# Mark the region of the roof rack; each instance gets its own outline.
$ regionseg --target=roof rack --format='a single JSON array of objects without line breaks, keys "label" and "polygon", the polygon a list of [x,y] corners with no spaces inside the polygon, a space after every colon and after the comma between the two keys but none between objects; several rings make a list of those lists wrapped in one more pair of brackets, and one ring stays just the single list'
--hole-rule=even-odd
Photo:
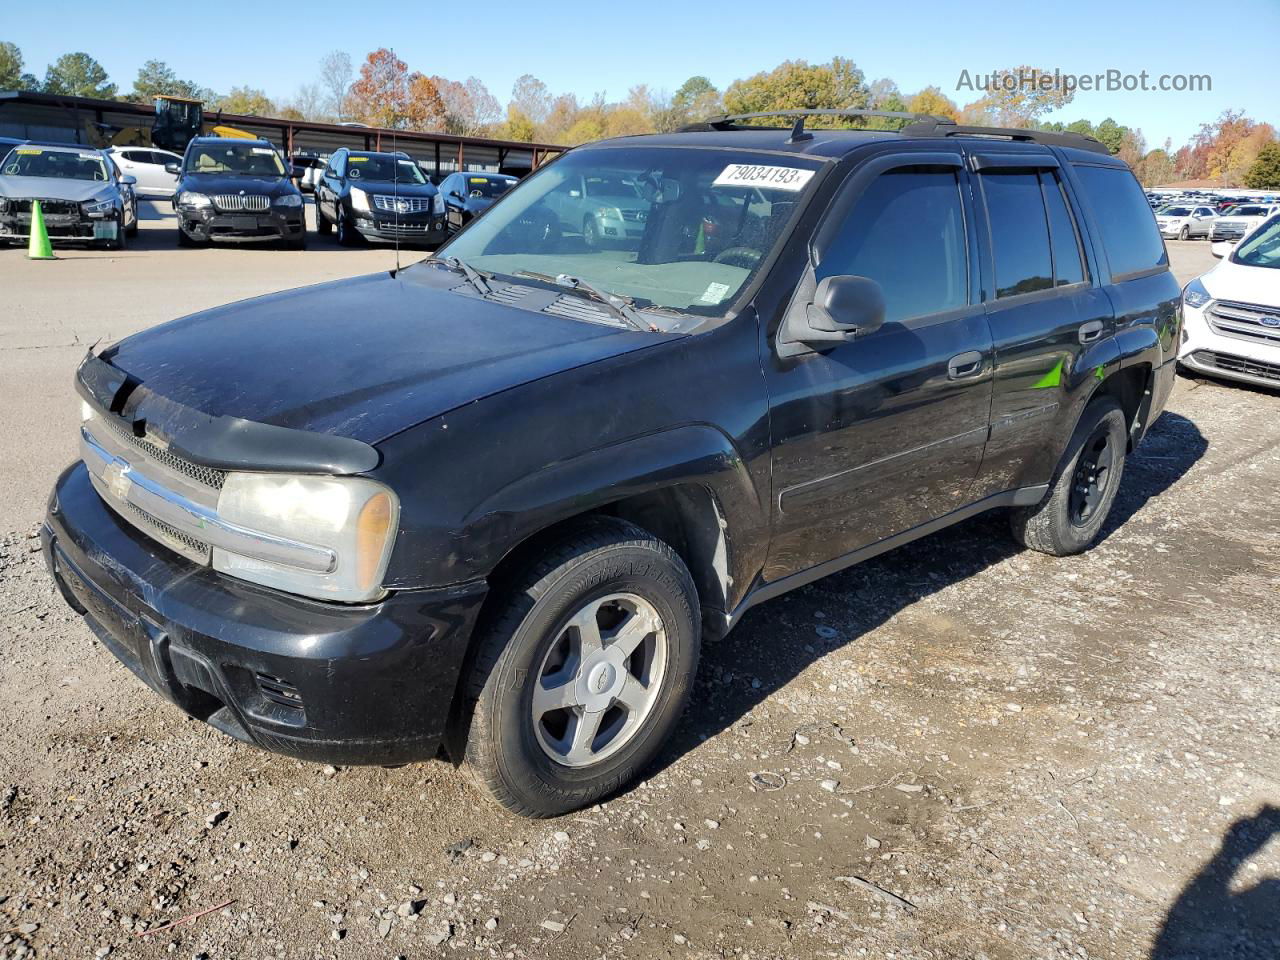
[{"label": "roof rack", "polygon": [[847,108],[824,109],[814,108],[810,109],[788,109],[713,116],[702,122],[681,129],[685,132],[710,129],[723,131],[741,129],[739,121],[773,117],[793,118],[792,132],[788,142],[794,143],[812,139],[812,134],[805,131],[804,127],[806,118],[824,116],[845,118],[872,117],[928,122],[945,122],[943,118],[918,113]]},{"label": "roof rack", "polygon": [[944,118],[931,118],[905,126],[898,132],[907,137],[940,137],[961,136],[1037,143],[1043,145],[1074,148],[1110,155],[1110,150],[1093,136],[1071,132],[1058,132],[1019,128],[990,127],[961,125]]}]

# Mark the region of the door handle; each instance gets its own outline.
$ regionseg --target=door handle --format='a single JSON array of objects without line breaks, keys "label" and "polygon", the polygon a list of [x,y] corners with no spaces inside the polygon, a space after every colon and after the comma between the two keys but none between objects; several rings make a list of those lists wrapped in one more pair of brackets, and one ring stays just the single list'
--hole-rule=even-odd
[{"label": "door handle", "polygon": [[978,351],[969,351],[955,356],[948,361],[948,378],[954,380],[975,377],[983,371],[983,355]]},{"label": "door handle", "polygon": [[1099,320],[1095,320],[1084,324],[1079,328],[1078,335],[1080,344],[1087,344],[1095,341],[1101,338],[1104,328],[1103,322]]}]

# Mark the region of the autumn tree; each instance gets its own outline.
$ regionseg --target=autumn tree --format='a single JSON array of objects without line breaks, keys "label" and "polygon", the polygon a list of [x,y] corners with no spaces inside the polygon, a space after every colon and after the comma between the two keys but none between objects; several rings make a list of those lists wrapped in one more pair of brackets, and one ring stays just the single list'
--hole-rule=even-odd
[{"label": "autumn tree", "polygon": [[63,54],[48,68],[42,90],[48,93],[106,99],[114,99],[117,91],[117,85],[110,82],[106,71],[93,57],[83,52]]},{"label": "autumn tree", "polygon": [[1202,124],[1190,143],[1180,149],[1175,156],[1179,177],[1186,179],[1209,179],[1225,184],[1240,183],[1265,146],[1275,140],[1275,130],[1268,124],[1258,123],[1245,116],[1242,111],[1226,110],[1214,121]]},{"label": "autumn tree", "polygon": [[536,128],[546,122],[547,116],[551,109],[551,91],[547,89],[547,85],[529,72],[517,79],[511,90],[511,108],[521,115],[528,118],[530,123]]},{"label": "autumn tree", "polygon": [[464,82],[453,81],[434,75],[431,79],[435,84],[443,106],[443,131],[457,135],[477,135],[486,131],[501,120],[502,112],[498,101],[477,77],[470,77]]},{"label": "autumn tree", "polygon": [[1134,173],[1142,184],[1147,187],[1167,184],[1173,181],[1176,177],[1173,157],[1170,151],[1171,142],[1167,139],[1164,146],[1150,151],[1134,166]]},{"label": "autumn tree", "polygon": [[407,78],[407,98],[405,116],[405,125],[409,128],[421,131],[443,130],[446,112],[445,106],[434,78],[415,72]]},{"label": "autumn tree", "polygon": [[391,128],[401,127],[405,122],[409,106],[409,76],[407,65],[388,48],[381,48],[370,53],[360,68],[358,79],[351,85],[348,100],[349,114],[367,125]]},{"label": "autumn tree", "polygon": [[1074,91],[1044,82],[1052,73],[1035,67],[1022,65],[975,77],[963,70],[958,88],[984,92],[983,96],[965,106],[961,113],[961,122],[982,125],[1022,128],[1031,127],[1045,114],[1061,108],[1074,99]]},{"label": "autumn tree", "polygon": [[959,109],[956,103],[949,98],[936,86],[927,86],[907,99],[906,108],[908,112],[956,120],[959,114]]},{"label": "autumn tree", "polygon": [[1280,189],[1280,144],[1273,141],[1263,146],[1243,178],[1243,182],[1246,187],[1253,189]]},{"label": "autumn tree", "polygon": [[761,72],[731,84],[724,93],[724,104],[726,111],[733,114],[792,109],[841,108],[866,108],[870,95],[862,72],[851,60],[837,57],[828,63],[812,65],[802,60],[787,61],[770,71]]}]

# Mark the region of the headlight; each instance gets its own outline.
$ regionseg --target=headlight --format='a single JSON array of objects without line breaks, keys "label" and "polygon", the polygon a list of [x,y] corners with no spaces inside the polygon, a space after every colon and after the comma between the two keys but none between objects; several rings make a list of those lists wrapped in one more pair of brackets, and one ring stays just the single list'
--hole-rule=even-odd
[{"label": "headlight", "polygon": [[[432,211],[433,215],[441,215],[445,213],[445,199],[442,193],[438,192],[432,197]],[[0,210],[3,210],[3,201],[0,201]]]},{"label": "headlight", "polygon": [[178,204],[181,206],[204,207],[211,206],[212,203],[209,197],[203,194],[183,191],[178,196]]},{"label": "headlight", "polygon": [[246,529],[330,550],[334,558],[330,570],[303,569],[276,562],[247,557],[214,547],[211,560],[215,569],[240,578],[285,591],[323,599],[354,602],[377,599],[383,594],[382,582],[398,526],[398,498],[384,485],[364,478],[245,473],[227,474],[218,501],[219,518]]},{"label": "headlight", "polygon": [[115,203],[114,198],[107,198],[87,202],[82,205],[84,213],[91,216],[102,216],[113,212],[115,208]]},{"label": "headlight", "polygon": [[1196,278],[1189,282],[1183,292],[1183,301],[1186,306],[1195,309],[1201,309],[1212,301],[1212,297],[1203,285],[1200,279]]},{"label": "headlight", "polygon": [[286,194],[277,197],[275,200],[277,206],[289,208],[293,208],[302,206],[302,200],[300,195],[292,194]]},{"label": "headlight", "polygon": [[353,208],[357,210],[368,212],[370,211],[370,207],[368,195],[365,191],[359,188],[351,188],[350,193]]},{"label": "headlight", "polygon": [[596,216],[604,219],[623,220],[621,212],[618,208],[601,207],[596,210]]},{"label": "headlight", "polygon": [[0,213],[5,213],[8,211],[8,207],[9,201],[7,197],[0,197]]}]

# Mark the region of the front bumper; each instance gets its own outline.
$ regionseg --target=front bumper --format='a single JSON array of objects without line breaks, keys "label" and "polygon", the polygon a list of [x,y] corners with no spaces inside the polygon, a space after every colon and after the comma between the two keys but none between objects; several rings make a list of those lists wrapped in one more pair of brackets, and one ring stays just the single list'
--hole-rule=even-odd
[{"label": "front bumper", "polygon": [[175,206],[179,229],[196,242],[226,242],[237,243],[268,242],[276,240],[297,240],[305,235],[304,207],[274,208],[264,213],[221,213],[210,207]]},{"label": "front bumper", "polygon": [[392,241],[429,243],[444,240],[447,234],[445,217],[440,215],[404,214],[397,219],[395,214],[380,210],[369,212],[361,211],[354,213],[352,221],[357,231],[369,241]]},{"label": "front bumper", "polygon": [[1185,367],[1208,376],[1223,378],[1280,390],[1280,342],[1268,343],[1253,337],[1220,333],[1210,325],[1206,312],[1211,304],[1197,310],[1184,304],[1183,337],[1178,356],[1179,363]]},{"label": "front bumper", "polygon": [[401,591],[374,605],[347,606],[314,601],[235,580],[179,557],[119,519],[92,489],[84,464],[76,463],[59,476],[41,534],[46,562],[63,596],[113,654],[152,689],[190,714],[231,736],[267,750],[315,762],[397,764],[435,757],[445,731],[471,631],[486,588],[481,582],[433,591]]},{"label": "front bumper", "polygon": [[[84,242],[102,241],[107,242],[117,239],[119,228],[118,214],[90,217],[77,213],[43,214],[46,231],[51,241]],[[31,216],[29,212],[0,215],[0,242],[25,242],[29,240],[31,227]]]}]

